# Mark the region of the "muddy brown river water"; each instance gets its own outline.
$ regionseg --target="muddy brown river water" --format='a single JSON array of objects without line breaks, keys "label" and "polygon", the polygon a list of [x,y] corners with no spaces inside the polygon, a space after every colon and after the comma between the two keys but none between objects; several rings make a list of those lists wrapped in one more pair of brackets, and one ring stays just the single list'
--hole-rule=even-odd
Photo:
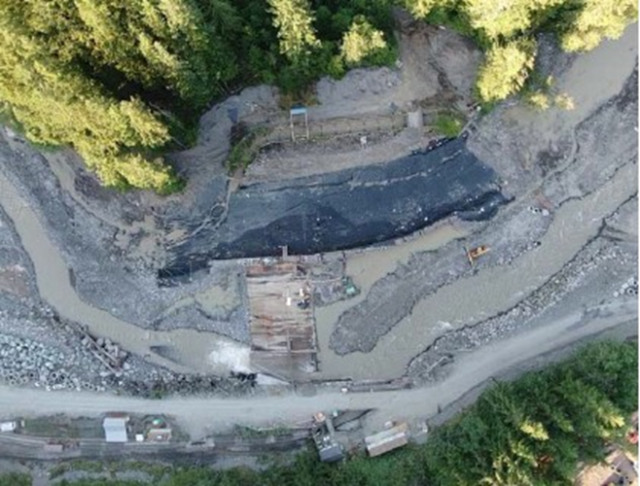
[{"label": "muddy brown river water", "polygon": [[[91,333],[100,337],[107,337],[129,351],[147,357],[152,362],[179,372],[226,373],[229,369],[216,355],[217,351],[237,348],[240,352],[246,347],[213,333],[208,333],[187,329],[171,331],[157,331],[145,330],[131,323],[118,319],[105,311],[89,305],[80,299],[70,281],[68,268],[57,249],[48,237],[34,212],[7,178],[0,172],[0,203],[12,221],[25,249],[32,260],[36,273],[37,284],[41,297],[57,310],[60,316],[66,319],[87,325]],[[151,346],[170,346],[177,362],[166,359],[151,351]]]}]

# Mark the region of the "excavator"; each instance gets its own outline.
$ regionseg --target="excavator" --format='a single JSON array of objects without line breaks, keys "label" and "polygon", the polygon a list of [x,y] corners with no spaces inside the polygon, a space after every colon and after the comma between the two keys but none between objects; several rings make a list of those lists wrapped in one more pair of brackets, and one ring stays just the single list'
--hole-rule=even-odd
[{"label": "excavator", "polygon": [[475,262],[478,258],[487,253],[490,249],[488,246],[484,245],[469,249],[466,245],[464,247],[466,254],[468,260],[472,268],[475,268]]}]

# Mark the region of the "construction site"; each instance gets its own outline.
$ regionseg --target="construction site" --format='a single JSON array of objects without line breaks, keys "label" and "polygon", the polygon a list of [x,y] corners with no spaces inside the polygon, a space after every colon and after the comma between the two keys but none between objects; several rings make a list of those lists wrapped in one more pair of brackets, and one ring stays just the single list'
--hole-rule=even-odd
[{"label": "construction site", "polygon": [[[0,437],[0,455],[41,459],[164,454],[213,456],[222,451],[259,453],[270,448],[299,449],[312,439],[322,460],[337,461],[354,449],[376,456],[427,437],[429,428],[465,407],[493,378],[514,375],[556,360],[589,339],[637,337],[637,35],[632,25],[621,38],[580,56],[565,54],[543,37],[538,64],[574,98],[576,109],[537,112],[512,100],[483,115],[473,103],[471,81],[481,53],[452,30],[424,28],[402,35],[397,68],[355,69],[339,81],[324,79],[316,85],[317,105],[280,107],[275,87],[250,87],[216,105],[202,117],[197,146],[170,154],[171,162],[191,180],[183,195],[164,197],[142,192],[122,193],[100,187],[70,150],[41,152],[10,129],[0,131],[0,420],[19,425]],[[92,436],[62,439],[20,432],[20,421],[57,415],[92,418]],[[128,438],[126,446],[108,444],[100,426],[107,412],[125,411],[131,422],[115,415],[110,423]],[[435,117],[449,109],[461,119],[460,135],[452,138],[434,130]],[[281,437],[238,438],[237,427],[259,429],[291,428]],[[164,418],[158,427],[137,417]]]}]

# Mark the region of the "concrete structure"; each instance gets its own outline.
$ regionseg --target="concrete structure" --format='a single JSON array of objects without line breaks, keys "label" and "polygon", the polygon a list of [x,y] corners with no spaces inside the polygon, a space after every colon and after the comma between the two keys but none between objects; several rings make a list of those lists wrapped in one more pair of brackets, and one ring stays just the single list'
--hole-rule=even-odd
[{"label": "concrete structure", "polygon": [[172,430],[169,428],[152,428],[147,431],[146,436],[146,440],[150,442],[170,442],[172,435]]},{"label": "concrete structure", "polygon": [[111,443],[124,443],[128,442],[127,425],[129,421],[129,416],[126,414],[117,414],[108,414],[103,421],[103,427],[105,434],[105,441]]},{"label": "concrete structure", "polygon": [[63,444],[53,443],[48,443],[43,446],[43,450],[44,452],[60,454],[64,451],[64,446]]},{"label": "concrete structure", "polygon": [[422,110],[419,106],[412,111],[407,112],[407,127],[412,128],[422,129],[424,126],[423,115]]},{"label": "concrete structure", "polygon": [[402,423],[383,431],[365,438],[365,442],[368,453],[370,457],[375,457],[407,444],[409,436],[409,429],[407,423]]}]

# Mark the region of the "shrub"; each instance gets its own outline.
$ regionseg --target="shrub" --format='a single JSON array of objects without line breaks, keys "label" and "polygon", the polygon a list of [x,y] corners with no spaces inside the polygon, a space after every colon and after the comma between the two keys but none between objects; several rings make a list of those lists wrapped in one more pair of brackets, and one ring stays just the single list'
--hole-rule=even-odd
[{"label": "shrub", "polygon": [[463,121],[457,116],[453,114],[441,114],[436,118],[435,122],[434,127],[437,133],[446,137],[457,137],[460,133],[463,127]]}]

